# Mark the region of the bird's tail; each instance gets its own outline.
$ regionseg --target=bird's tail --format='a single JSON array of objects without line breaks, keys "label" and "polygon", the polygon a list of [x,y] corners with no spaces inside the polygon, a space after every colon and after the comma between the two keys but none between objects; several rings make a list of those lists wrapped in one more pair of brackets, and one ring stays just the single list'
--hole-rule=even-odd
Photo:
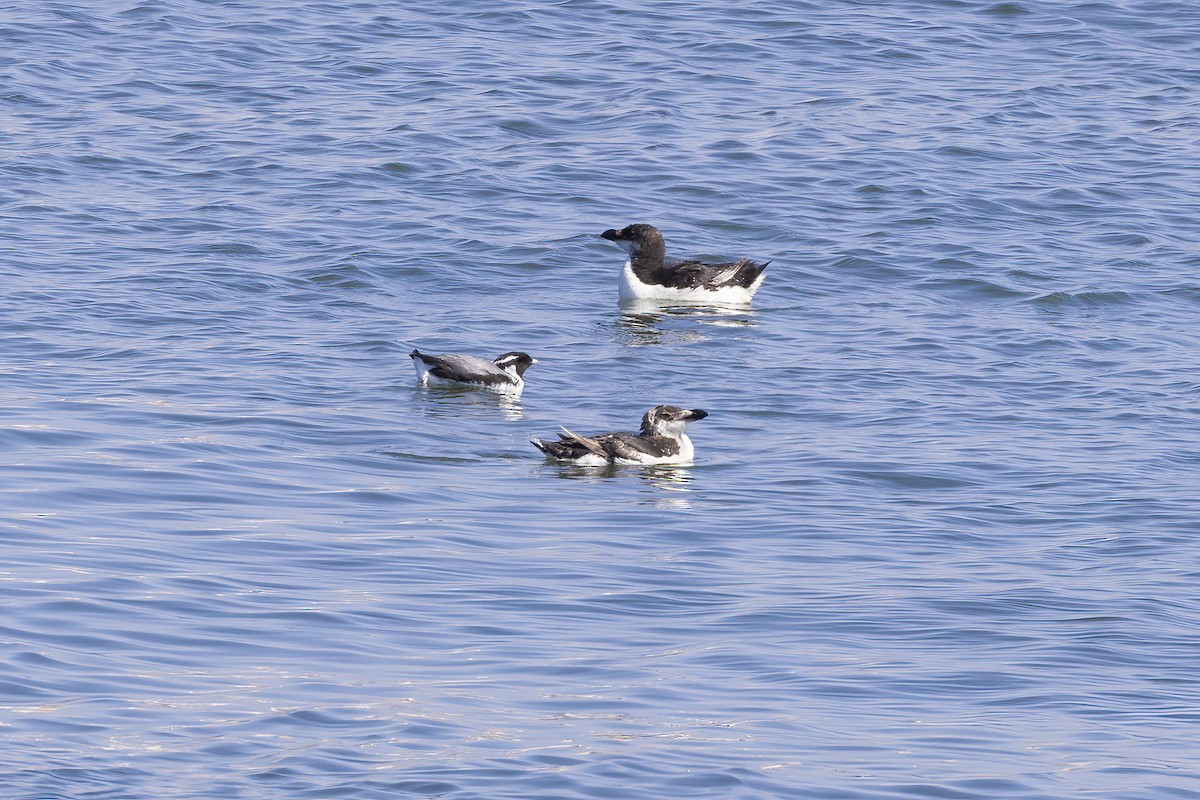
[{"label": "bird's tail", "polygon": [[590,452],[603,458],[607,459],[608,455],[601,444],[594,438],[578,435],[563,426],[559,426],[565,435],[559,435],[565,441],[577,443]]}]

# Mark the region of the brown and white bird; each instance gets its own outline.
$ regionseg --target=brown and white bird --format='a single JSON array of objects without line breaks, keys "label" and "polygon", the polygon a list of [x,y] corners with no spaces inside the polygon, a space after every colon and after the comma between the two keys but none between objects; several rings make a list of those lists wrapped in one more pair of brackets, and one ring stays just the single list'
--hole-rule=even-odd
[{"label": "brown and white bird", "polygon": [[545,441],[532,436],[530,441],[545,454],[555,459],[583,466],[620,465],[657,465],[690,464],[694,457],[694,446],[684,430],[688,424],[707,417],[708,413],[699,409],[685,409],[670,405],[658,405],[644,414],[639,433],[606,433],[589,436],[581,436],[563,428],[558,441]]}]

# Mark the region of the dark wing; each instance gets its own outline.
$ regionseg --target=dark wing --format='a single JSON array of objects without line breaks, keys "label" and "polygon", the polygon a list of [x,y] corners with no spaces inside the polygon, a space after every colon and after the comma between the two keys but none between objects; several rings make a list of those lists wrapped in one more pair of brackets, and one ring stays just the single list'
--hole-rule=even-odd
[{"label": "dark wing", "polygon": [[623,433],[611,433],[594,437],[603,447],[611,459],[618,459],[638,460],[642,456],[648,455],[657,458],[674,455],[680,451],[678,441],[664,437],[655,436],[649,437]]},{"label": "dark wing", "polygon": [[563,433],[559,434],[560,442],[547,442],[536,438],[531,440],[539,449],[557,458],[571,460],[593,453],[611,462],[620,459],[637,461],[646,456],[658,458],[675,455],[679,452],[679,442],[665,437],[648,437],[627,433],[609,433],[588,437],[575,434],[563,427]]},{"label": "dark wing", "polygon": [[753,285],[770,262],[760,264],[748,259],[742,259],[738,261],[718,264],[708,264],[696,261],[678,261],[667,263],[659,271],[659,284],[673,288],[686,289],[706,288],[713,289],[734,286],[747,288]]},{"label": "dark wing", "polygon": [[458,381],[488,384],[511,384],[515,382],[511,376],[489,361],[472,356],[452,354],[431,355],[415,352],[413,357],[418,358],[431,367],[430,373],[439,378]]}]

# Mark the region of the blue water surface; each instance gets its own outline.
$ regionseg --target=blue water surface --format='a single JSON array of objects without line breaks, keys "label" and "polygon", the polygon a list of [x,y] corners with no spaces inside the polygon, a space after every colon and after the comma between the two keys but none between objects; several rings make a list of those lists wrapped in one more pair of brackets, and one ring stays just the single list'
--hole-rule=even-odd
[{"label": "blue water surface", "polygon": [[[228,0],[0,2],[0,723],[0,795],[6,800],[766,799],[1200,799],[1196,736],[1200,713],[1200,378],[1200,6],[1175,0],[632,3],[627,0],[251,3]],[[637,221],[658,225],[676,256],[772,260],[753,309],[619,307],[616,281],[624,255],[596,234]],[[630,428],[658,402],[709,410],[692,429],[698,460],[686,468],[586,470],[545,463],[527,437]],[[539,358],[521,400],[413,386],[411,347],[488,356],[519,348]]]}]

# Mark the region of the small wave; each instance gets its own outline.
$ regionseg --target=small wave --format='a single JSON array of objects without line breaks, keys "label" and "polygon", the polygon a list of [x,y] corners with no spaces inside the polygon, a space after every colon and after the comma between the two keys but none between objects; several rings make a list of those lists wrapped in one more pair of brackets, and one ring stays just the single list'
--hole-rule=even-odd
[{"label": "small wave", "polygon": [[1011,299],[1028,297],[1028,293],[987,280],[979,278],[960,277],[950,278],[937,277],[923,280],[917,285],[926,290],[978,297],[984,299]]},{"label": "small wave", "polygon": [[1033,298],[1029,301],[1035,305],[1050,308],[1067,306],[1098,307],[1132,305],[1135,301],[1134,295],[1123,291],[1107,291],[1092,290],[1075,292],[1061,291],[1051,293]]},{"label": "small wave", "polygon": [[383,170],[394,174],[403,175],[411,174],[417,171],[417,167],[413,165],[401,162],[388,162],[379,167]]},{"label": "small wave", "polygon": [[1124,233],[1109,233],[1098,236],[1096,240],[1104,244],[1136,247],[1150,244],[1151,240],[1147,237],[1137,233],[1128,232]]},{"label": "small wave", "polygon": [[196,252],[211,254],[230,255],[265,255],[264,251],[250,243],[230,241],[203,245],[195,248]]},{"label": "small wave", "polygon": [[1029,14],[1029,10],[1017,3],[1011,2],[1002,2],[983,10],[982,13],[999,16],[1009,16]]},{"label": "small wave", "polygon": [[303,271],[298,275],[304,280],[328,287],[342,289],[369,289],[375,286],[362,268],[356,264],[343,262],[338,264]]},{"label": "small wave", "polygon": [[850,470],[846,475],[873,483],[889,484],[895,486],[916,489],[944,489],[965,488],[977,485],[977,482],[958,478],[953,478],[939,475],[921,474],[917,472],[905,472],[889,470]]},{"label": "small wave", "polygon": [[419,462],[450,463],[476,463],[480,459],[474,458],[455,457],[413,453],[396,450],[382,449],[375,452],[388,457],[400,460]]}]

